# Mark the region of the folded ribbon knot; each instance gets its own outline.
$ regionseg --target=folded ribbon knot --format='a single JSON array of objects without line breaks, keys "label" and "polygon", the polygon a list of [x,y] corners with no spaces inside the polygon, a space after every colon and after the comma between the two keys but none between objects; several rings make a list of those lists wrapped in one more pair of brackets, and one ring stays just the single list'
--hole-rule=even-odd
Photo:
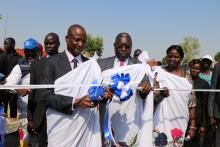
[{"label": "folded ribbon knot", "polygon": [[125,101],[129,99],[133,94],[133,92],[131,88],[130,87],[130,83],[129,85],[130,80],[130,76],[128,72],[127,74],[121,73],[121,75],[117,74],[113,75],[111,78],[111,79],[113,83],[110,87],[111,90],[113,90],[115,95],[119,97],[120,101]]},{"label": "folded ribbon knot", "polygon": [[[104,90],[103,86],[91,86],[88,91],[88,94],[92,102],[93,101],[98,101],[102,100],[102,96],[103,97],[105,93],[105,88]],[[96,80],[92,83],[94,84],[97,84],[98,82]]]}]

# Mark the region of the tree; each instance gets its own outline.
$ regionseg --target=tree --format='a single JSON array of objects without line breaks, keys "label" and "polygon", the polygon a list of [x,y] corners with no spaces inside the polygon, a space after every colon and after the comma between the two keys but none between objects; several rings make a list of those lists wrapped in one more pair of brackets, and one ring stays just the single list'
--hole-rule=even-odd
[{"label": "tree", "polygon": [[2,15],[0,13],[0,21],[2,19]]},{"label": "tree", "polygon": [[199,49],[200,45],[198,39],[196,38],[190,37],[186,37],[182,40],[184,41],[179,45],[181,45],[184,51],[185,56],[183,60],[183,63],[188,64],[188,62],[192,60],[194,58],[199,55],[200,51]]},{"label": "tree", "polygon": [[220,52],[217,52],[214,57],[214,58],[216,62],[220,62]]},{"label": "tree", "polygon": [[87,55],[91,57],[94,56],[95,52],[100,58],[102,56],[103,48],[103,38],[98,36],[96,37],[94,37],[90,34],[88,34],[87,37],[87,44],[85,50],[84,48],[84,53],[86,52],[90,55]]},{"label": "tree", "polygon": [[166,56],[162,58],[162,64],[164,65],[168,64],[166,62]]}]

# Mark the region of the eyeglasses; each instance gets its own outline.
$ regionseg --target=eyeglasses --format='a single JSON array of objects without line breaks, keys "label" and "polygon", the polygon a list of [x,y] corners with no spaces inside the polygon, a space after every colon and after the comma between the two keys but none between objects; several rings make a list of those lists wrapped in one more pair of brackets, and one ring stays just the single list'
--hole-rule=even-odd
[{"label": "eyeglasses", "polygon": [[120,44],[116,44],[116,47],[121,49],[122,48],[124,47],[126,49],[130,49],[132,47],[130,45]]}]

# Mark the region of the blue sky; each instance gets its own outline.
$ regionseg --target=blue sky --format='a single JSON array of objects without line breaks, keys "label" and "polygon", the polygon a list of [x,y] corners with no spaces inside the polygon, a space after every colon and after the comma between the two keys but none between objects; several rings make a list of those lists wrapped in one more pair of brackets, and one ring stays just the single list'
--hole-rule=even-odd
[{"label": "blue sky", "polygon": [[106,57],[114,55],[113,43],[117,34],[121,32],[128,32],[131,36],[133,40],[133,49],[140,48],[149,52],[151,58],[160,59],[165,55],[165,52],[168,47],[173,44],[179,44],[184,37],[191,37],[198,38],[201,46],[200,49],[201,50],[200,57],[206,54],[215,55],[216,51],[220,51],[220,0],[108,0],[81,0],[77,1],[73,0],[64,0],[60,1],[50,0],[37,0],[33,1],[29,0],[19,0],[15,1],[11,0],[0,0],[0,12],[3,18],[0,22],[0,46],[3,46],[5,26],[8,18],[6,37],[13,36],[16,40],[16,46],[22,48],[24,42],[27,38],[32,37],[43,43],[44,38],[47,33],[52,32],[59,34],[61,42],[61,50],[66,48],[65,37],[68,27],[72,24],[78,23],[85,27],[88,32],[95,36],[100,35],[104,40],[104,52],[103,57]]}]

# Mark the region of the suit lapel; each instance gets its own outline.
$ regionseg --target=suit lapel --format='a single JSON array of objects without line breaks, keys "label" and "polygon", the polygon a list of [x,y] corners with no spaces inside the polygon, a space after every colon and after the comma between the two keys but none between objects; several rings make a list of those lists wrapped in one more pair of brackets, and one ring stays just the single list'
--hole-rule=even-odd
[{"label": "suit lapel", "polygon": [[116,56],[112,56],[114,57],[109,58],[108,62],[106,64],[107,69],[110,69],[114,67],[114,64]]},{"label": "suit lapel", "polygon": [[[63,62],[60,64],[64,65],[62,67],[65,73],[66,73],[72,70],[70,63],[66,54],[65,51],[61,53],[60,56],[60,62]],[[82,61],[83,62],[90,60],[89,59],[81,55]]]},{"label": "suit lapel", "polygon": [[60,56],[60,61],[62,65],[62,67],[65,73],[66,73],[72,70],[70,63],[66,54],[65,51],[61,53]]}]

